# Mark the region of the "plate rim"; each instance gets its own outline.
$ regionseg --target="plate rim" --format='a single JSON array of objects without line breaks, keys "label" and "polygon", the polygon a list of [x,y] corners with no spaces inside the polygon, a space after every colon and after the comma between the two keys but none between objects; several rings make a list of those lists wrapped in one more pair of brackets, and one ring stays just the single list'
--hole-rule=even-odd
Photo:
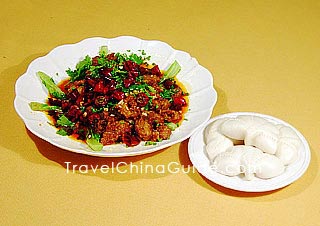
[{"label": "plate rim", "polygon": [[[99,36],[86,38],[74,43],[68,43],[56,46],[52,49],[46,54],[42,56],[36,58],[30,62],[25,72],[19,76],[16,80],[15,85],[15,89],[14,108],[18,115],[23,121],[25,126],[31,133],[57,147],[62,149],[76,153],[99,157],[125,157],[142,155],[158,151],[169,147],[173,145],[181,142],[189,138],[200,126],[204,124],[209,120],[212,113],[213,109],[216,104],[218,96],[217,92],[214,87],[214,80],[213,75],[208,69],[204,67],[193,57],[187,52],[174,48],[166,42],[158,40],[148,40],[139,38],[134,36],[130,36],[124,35],[125,36],[120,36],[109,38]],[[64,47],[81,45],[81,43],[91,40],[96,40],[103,40],[107,42],[112,40],[123,39],[127,39],[138,40],[141,42],[149,42],[160,43],[166,45],[174,51],[182,52],[183,54],[187,54],[191,59],[196,61],[197,65],[202,69],[206,71],[210,75],[210,92],[214,97],[214,98],[205,110],[211,112],[207,116],[203,122],[196,126],[192,131],[188,132],[184,137],[178,138],[174,141],[166,140],[168,142],[163,144],[159,143],[146,149],[134,151],[122,152],[107,152],[106,147],[103,152],[98,152],[90,151],[86,148],[84,149],[80,149],[70,148],[66,146],[62,145],[58,143],[53,139],[48,138],[36,131],[27,123],[28,119],[25,118],[23,112],[20,112],[18,105],[19,98],[24,98],[18,95],[18,86],[19,82],[23,77],[28,76],[28,73],[34,62],[42,58],[50,57],[56,50]],[[109,146],[113,149],[118,145],[122,144],[117,144]]]},{"label": "plate rim", "polygon": [[[188,145],[188,154],[191,162],[198,172],[207,179],[212,182],[226,188],[238,191],[245,192],[264,192],[273,191],[287,186],[291,184],[297,180],[304,175],[308,168],[311,160],[311,154],[310,147],[305,137],[293,126],[287,122],[273,116],[255,112],[231,112],[216,116],[210,119],[196,130],[190,138]],[[203,138],[203,134],[205,127],[212,122],[222,118],[239,116],[240,115],[249,115],[262,117],[268,120],[275,121],[290,127],[296,132],[302,143],[305,154],[305,158],[301,160],[303,165],[297,170],[295,172],[294,176],[289,177],[288,180],[273,184],[268,187],[254,187],[238,186],[228,182],[231,178],[225,175],[220,174],[211,169],[211,172],[208,173],[208,170],[203,167],[199,166],[199,163],[195,157],[195,155],[201,152],[193,152],[194,147],[193,146],[196,141],[198,135]],[[212,178],[212,174],[213,175],[226,179],[225,181],[223,180]],[[267,181],[271,179],[257,179],[263,181]],[[202,148],[203,155],[205,155]]]}]

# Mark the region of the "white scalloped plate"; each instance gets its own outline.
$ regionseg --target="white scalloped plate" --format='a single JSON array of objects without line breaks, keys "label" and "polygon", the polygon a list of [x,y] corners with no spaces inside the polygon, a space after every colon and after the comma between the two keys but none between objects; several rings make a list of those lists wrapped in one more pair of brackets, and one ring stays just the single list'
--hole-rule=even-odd
[{"label": "white scalloped plate", "polygon": [[[289,124],[281,120],[274,117],[262,114],[249,112],[235,112],[218,116],[211,119],[200,127],[191,137],[188,144],[188,151],[190,159],[194,166],[198,171],[198,172],[211,181],[224,187],[240,191],[251,192],[262,192],[274,190],[284,187],[292,183],[298,179],[304,174],[308,167],[310,162],[310,148],[305,138],[299,131]],[[276,177],[269,179],[262,179],[256,178],[250,181],[244,180],[237,176],[231,177],[220,174],[213,170],[210,166],[210,162],[206,154],[204,138],[204,130],[206,126],[215,121],[222,118],[234,118],[240,115],[252,115],[263,118],[275,124],[281,124],[290,127],[296,132],[302,143],[302,146],[299,153],[299,159],[294,163],[287,166],[284,173]]]},{"label": "white scalloped plate", "polygon": [[[29,66],[26,72],[17,81],[15,86],[16,96],[14,101],[14,105],[17,113],[23,120],[26,126],[32,133],[56,146],[73,152],[96,156],[107,157],[115,157],[139,155],[156,151],[165,148],[189,138],[195,130],[209,119],[217,99],[217,94],[213,87],[213,79],[211,73],[206,69],[198,64],[197,60],[191,57],[188,53],[174,49],[166,43],[154,40],[149,41],[129,36],[122,36],[110,39],[97,37],[86,39],[78,43],[64,45],[57,47],[45,56],[35,59]],[[36,75],[36,71],[42,71],[52,76],[56,83],[68,77],[65,72],[69,67],[74,68],[77,62],[86,55],[93,57],[98,54],[99,47],[106,44],[111,52],[126,52],[127,49],[138,54],[140,50],[144,50],[146,54],[151,56],[151,61],[159,65],[160,69],[166,69],[174,60],[178,61],[182,68],[177,77],[185,86],[190,95],[189,98],[189,111],[185,114],[185,118],[189,121],[184,121],[180,127],[174,131],[169,140],[165,140],[153,146],[146,146],[142,143],[137,146],[128,148],[120,144],[105,146],[101,152],[94,152],[85,144],[56,134],[56,128],[48,124],[48,119],[45,113],[32,111],[27,104],[32,101],[44,102],[48,96],[47,92]]]}]

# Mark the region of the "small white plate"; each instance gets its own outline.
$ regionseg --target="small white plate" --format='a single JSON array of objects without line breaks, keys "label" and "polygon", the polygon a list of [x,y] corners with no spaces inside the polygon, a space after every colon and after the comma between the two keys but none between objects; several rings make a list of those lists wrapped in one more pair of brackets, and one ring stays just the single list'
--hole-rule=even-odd
[{"label": "small white plate", "polygon": [[[98,37],[89,38],[77,43],[64,45],[55,48],[45,56],[35,59],[29,66],[27,70],[17,81],[15,87],[16,96],[14,102],[14,106],[18,114],[22,119],[27,127],[32,133],[56,146],[73,152],[103,157],[115,157],[139,155],[156,151],[165,148],[189,138],[193,132],[210,118],[212,111],[217,99],[217,94],[213,86],[213,78],[211,73],[186,52],[174,49],[169,45],[163,42],[154,40],[144,40],[130,36],[122,36],[110,39]],[[74,69],[76,63],[87,55],[92,57],[97,55],[100,47],[106,44],[111,52],[125,52],[129,50],[134,53],[140,54],[143,49],[148,56],[152,56],[150,61],[159,65],[160,69],[167,69],[170,64],[176,59],[181,66],[181,70],[177,76],[178,80],[183,83],[189,94],[189,111],[185,113],[185,117],[189,121],[183,121],[180,127],[175,130],[169,139],[163,141],[151,146],[146,146],[142,143],[134,147],[130,147],[120,144],[104,146],[103,150],[99,152],[94,152],[84,143],[56,134],[57,129],[47,123],[48,119],[45,113],[32,111],[28,104],[32,101],[45,102],[49,95],[36,75],[36,71],[42,71],[50,75],[56,83],[68,77],[65,71],[69,68]]]},{"label": "small white plate", "polygon": [[[190,159],[194,166],[198,171],[198,172],[211,181],[224,187],[240,191],[251,192],[263,192],[278,189],[286,186],[295,181],[303,175],[307,169],[310,162],[310,149],[306,140],[302,134],[291,125],[281,120],[274,117],[257,113],[243,112],[236,112],[221,115],[213,118],[199,128],[190,138],[188,146],[188,151]],[[276,177],[269,179],[262,179],[256,178],[250,181],[244,180],[237,176],[233,177],[226,176],[218,173],[210,167],[210,163],[205,150],[204,131],[207,125],[221,118],[234,118],[240,115],[250,115],[263,118],[275,124],[281,124],[290,127],[296,132],[302,143],[298,161],[286,167],[286,169],[284,173]]]}]

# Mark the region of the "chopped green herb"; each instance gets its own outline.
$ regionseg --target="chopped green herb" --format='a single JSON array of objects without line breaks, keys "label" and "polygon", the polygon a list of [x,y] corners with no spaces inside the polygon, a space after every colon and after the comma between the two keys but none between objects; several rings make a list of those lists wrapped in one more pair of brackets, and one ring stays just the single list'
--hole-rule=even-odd
[{"label": "chopped green herb", "polygon": [[155,145],[158,143],[156,142],[150,141],[146,141],[145,144],[145,146]]},{"label": "chopped green herb", "polygon": [[[77,69],[73,71],[69,68],[66,72],[70,77],[71,82],[85,78],[86,74],[86,71],[89,70],[92,63],[91,57],[87,55],[84,59],[77,63],[76,68]],[[92,72],[92,67],[91,70]]]},{"label": "chopped green herb", "polygon": [[173,89],[164,89],[160,94],[161,97],[170,100],[168,101],[172,101],[172,97],[177,91]]},{"label": "chopped green herb", "polygon": [[148,85],[147,87],[151,93],[156,93],[156,91],[153,87]]},{"label": "chopped green herb", "polygon": [[93,108],[90,110],[94,113],[98,113],[103,111],[105,109],[102,107],[100,108]]},{"label": "chopped green herb", "polygon": [[144,60],[141,56],[139,56],[136,54],[132,53],[131,55],[130,53],[129,60],[130,60],[140,65],[141,64],[145,61]]},{"label": "chopped green herb", "polygon": [[91,57],[88,55],[86,55],[84,59],[80,61],[76,64],[76,68],[77,70],[81,70],[88,69],[89,65],[90,67],[92,63]]}]

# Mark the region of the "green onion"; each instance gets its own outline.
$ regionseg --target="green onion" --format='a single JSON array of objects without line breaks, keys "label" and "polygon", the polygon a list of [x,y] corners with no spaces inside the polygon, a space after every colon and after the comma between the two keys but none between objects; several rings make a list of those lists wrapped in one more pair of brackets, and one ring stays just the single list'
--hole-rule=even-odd
[{"label": "green onion", "polygon": [[99,56],[107,56],[108,52],[108,47],[106,46],[101,46],[99,52]]},{"label": "green onion", "polygon": [[164,73],[164,79],[174,78],[180,71],[181,69],[181,67],[177,61],[175,60],[170,66]]},{"label": "green onion", "polygon": [[147,85],[147,87],[151,93],[156,93],[156,90],[151,86]]},{"label": "green onion", "polygon": [[166,126],[172,131],[173,131],[178,127],[177,124],[170,122],[169,123],[165,123]]},{"label": "green onion", "polygon": [[56,106],[51,106],[47,104],[43,103],[35,102],[30,102],[29,105],[32,110],[37,111],[47,111],[56,110],[60,110],[60,107]]},{"label": "green onion", "polygon": [[157,142],[150,141],[146,141],[145,144],[145,146],[156,145],[157,145]]}]

